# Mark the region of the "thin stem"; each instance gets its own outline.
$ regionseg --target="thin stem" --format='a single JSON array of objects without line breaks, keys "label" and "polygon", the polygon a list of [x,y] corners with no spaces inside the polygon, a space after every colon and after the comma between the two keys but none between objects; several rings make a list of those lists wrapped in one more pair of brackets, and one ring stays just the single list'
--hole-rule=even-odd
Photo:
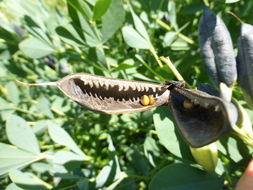
[{"label": "thin stem", "polygon": [[131,174],[127,174],[127,177],[132,178],[134,178],[140,180],[146,180],[150,178],[147,176],[143,176]]},{"label": "thin stem", "polygon": [[153,74],[158,77],[159,77],[160,80],[165,80],[165,78],[164,78],[153,70],[149,65],[145,62],[144,61],[141,57],[142,56],[136,55],[135,56],[148,70]]},{"label": "thin stem", "polygon": [[170,57],[162,57],[164,56],[160,57],[160,60],[163,62],[168,65],[168,66],[179,81],[185,81],[174,65],[172,63],[169,58]]},{"label": "thin stem", "polygon": [[228,11],[226,12],[230,14],[237,19],[240,23],[243,23],[243,21],[234,13],[230,11]]},{"label": "thin stem", "polygon": [[38,114],[37,114],[27,110],[20,108],[14,107],[12,108],[16,110],[16,111],[24,113],[34,115],[32,116],[40,118],[43,116]]},{"label": "thin stem", "polygon": [[50,82],[36,83],[29,83],[23,82],[19,80],[16,80],[17,83],[28,86],[57,86],[57,82]]},{"label": "thin stem", "polygon": [[54,156],[49,154],[44,153],[40,153],[39,156],[38,160],[39,158],[39,160],[44,159],[48,159],[53,160],[54,158]]},{"label": "thin stem", "polygon": [[162,67],[163,66],[154,48],[152,44],[150,50],[153,55],[155,58],[159,66]]},{"label": "thin stem", "polygon": [[[194,44],[195,42],[191,39],[180,32],[176,32],[176,35],[178,35],[178,37],[190,44]],[[174,30],[171,28],[173,27],[171,27],[166,23],[159,19],[156,19],[156,22],[161,26],[167,30],[170,31]]]},{"label": "thin stem", "polygon": [[245,133],[244,130],[240,129],[239,127],[235,125],[235,126],[232,127],[236,135],[243,140],[245,144],[246,144],[252,148],[253,148],[253,138]]}]

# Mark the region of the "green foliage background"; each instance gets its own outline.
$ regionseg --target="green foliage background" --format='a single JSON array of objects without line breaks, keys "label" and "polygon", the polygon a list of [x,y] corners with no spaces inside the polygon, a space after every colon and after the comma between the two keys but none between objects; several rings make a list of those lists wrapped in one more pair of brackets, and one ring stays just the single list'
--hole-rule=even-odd
[{"label": "green foliage background", "polygon": [[[36,82],[55,81],[70,73],[84,72],[108,77],[148,81],[162,83],[167,80],[176,80],[168,66],[159,60],[158,56],[169,56],[173,63],[184,78],[192,87],[200,83],[210,83],[200,56],[198,41],[198,23],[206,1],[152,0],[129,1],[113,0],[44,0],[1,0],[0,5],[0,123],[0,188],[7,189],[140,189],[220,189],[225,188],[232,189],[252,156],[252,151],[235,137],[226,136],[218,143],[219,153],[219,163],[214,173],[205,172],[194,161],[187,146],[175,131],[169,108],[163,107],[141,113],[118,115],[105,115],[91,112],[71,101],[55,87],[29,87],[17,85],[16,79],[31,83]],[[209,1],[211,9],[223,19],[230,31],[235,46],[240,33],[240,22],[226,12],[231,11],[238,15],[244,22],[252,24],[253,1],[217,1]],[[249,114],[253,116],[243,99],[241,91],[238,86],[233,93],[246,108]]]}]

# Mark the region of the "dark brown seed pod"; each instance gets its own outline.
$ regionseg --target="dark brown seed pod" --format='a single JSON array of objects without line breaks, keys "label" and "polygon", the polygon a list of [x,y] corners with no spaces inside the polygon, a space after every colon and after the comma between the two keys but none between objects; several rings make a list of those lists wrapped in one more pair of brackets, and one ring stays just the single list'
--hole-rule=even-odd
[{"label": "dark brown seed pod", "polygon": [[[52,82],[36,84],[28,84],[21,82],[19,83],[25,84],[31,86],[48,86],[46,85],[56,86],[66,95],[71,99],[88,109],[97,112],[111,114],[116,114],[134,112],[139,112],[147,110],[161,105],[168,104],[170,92],[167,88],[167,86],[153,83],[110,78],[99,76],[83,73],[77,73],[65,77],[56,82]],[[156,100],[153,104],[149,104],[144,106],[141,103],[141,99],[144,95],[148,96],[152,95]]]},{"label": "dark brown seed pod", "polygon": [[[186,89],[182,87],[178,86],[174,83],[169,87],[171,94],[170,99],[172,110],[176,125],[182,135],[188,144],[193,147],[201,147],[211,143],[218,139],[227,132],[231,131],[232,127],[236,122],[238,117],[237,109],[233,104],[215,96],[212,96],[204,92],[197,90]],[[184,105],[184,101],[190,101],[195,105],[190,109],[186,109]]]},{"label": "dark brown seed pod", "polygon": [[244,93],[246,101],[248,102],[251,107],[253,107],[253,26],[245,23],[242,23],[241,28],[241,34],[238,40],[238,50],[237,63],[238,81]]},{"label": "dark brown seed pod", "polygon": [[216,86],[219,86],[219,83],[223,82],[230,87],[235,83],[237,77],[235,56],[234,53],[232,42],[229,32],[222,19],[215,15],[213,12],[206,8],[202,17],[201,18],[199,26],[199,39],[201,54],[204,60],[209,76]]}]

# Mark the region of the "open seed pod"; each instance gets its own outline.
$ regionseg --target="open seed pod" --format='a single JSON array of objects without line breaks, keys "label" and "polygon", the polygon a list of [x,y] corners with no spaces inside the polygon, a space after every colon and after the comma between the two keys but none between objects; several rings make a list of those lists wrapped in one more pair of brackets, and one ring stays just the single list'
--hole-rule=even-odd
[{"label": "open seed pod", "polygon": [[[110,78],[94,75],[83,73],[77,73],[65,77],[56,82],[43,83],[33,84],[25,84],[31,86],[48,86],[46,85],[56,86],[66,95],[71,99],[88,109],[97,112],[109,114],[114,114],[144,111],[161,105],[168,104],[170,92],[165,85],[158,84],[146,82],[118,79]],[[143,102],[143,97],[148,97],[148,99]]]},{"label": "open seed pod", "polygon": [[171,104],[172,110],[176,125],[180,132],[183,137],[190,146],[195,147],[201,147],[210,143],[216,140],[226,133],[230,131],[237,120],[237,115],[238,115],[236,107],[231,103],[224,100],[218,97],[210,95],[204,92],[198,90],[194,90],[186,89],[172,82],[170,88],[169,86],[171,96],[170,97]]}]

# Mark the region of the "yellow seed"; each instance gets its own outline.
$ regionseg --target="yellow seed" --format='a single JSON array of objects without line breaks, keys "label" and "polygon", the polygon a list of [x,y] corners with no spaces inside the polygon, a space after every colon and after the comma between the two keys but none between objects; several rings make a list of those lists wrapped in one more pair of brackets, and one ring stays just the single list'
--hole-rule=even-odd
[{"label": "yellow seed", "polygon": [[153,105],[155,101],[154,97],[152,96],[154,95],[150,95],[148,96],[149,100],[149,105]]},{"label": "yellow seed", "polygon": [[141,101],[140,99],[141,104],[145,106],[149,105],[150,101],[149,97],[147,95],[143,95],[141,98]]},{"label": "yellow seed", "polygon": [[194,104],[189,100],[185,100],[183,103],[183,107],[186,109],[190,109],[193,108]]}]

